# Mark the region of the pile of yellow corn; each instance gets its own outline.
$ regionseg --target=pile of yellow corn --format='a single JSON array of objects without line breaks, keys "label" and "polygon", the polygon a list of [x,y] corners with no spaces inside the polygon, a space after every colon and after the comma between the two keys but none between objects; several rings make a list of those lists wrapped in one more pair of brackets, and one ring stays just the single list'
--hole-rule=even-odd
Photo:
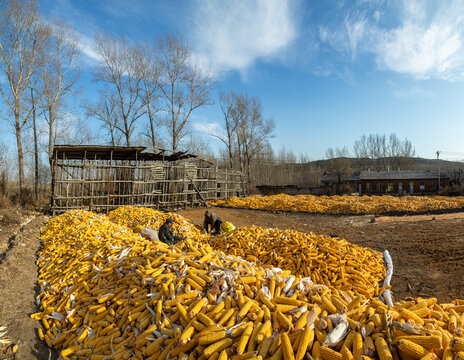
[{"label": "pile of yellow corn", "polygon": [[464,197],[422,196],[408,196],[402,197],[386,196],[326,196],[300,195],[294,196],[283,194],[267,196],[232,197],[226,200],[218,200],[210,201],[210,204],[217,206],[257,209],[288,211],[327,213],[360,214],[364,213],[377,214],[392,212],[422,212],[451,209],[458,209],[464,207]]},{"label": "pile of yellow corn", "polygon": [[38,259],[41,291],[37,300],[41,311],[31,316],[42,323],[38,335],[50,345],[58,349],[63,359],[117,360],[122,359],[270,359],[301,360],[305,358],[317,360],[420,359],[462,359],[464,354],[464,339],[462,332],[464,301],[436,305],[436,299],[419,299],[397,303],[394,308],[389,308],[379,300],[351,290],[342,290],[312,283],[311,279],[269,266],[260,267],[238,257],[213,250],[208,244],[188,239],[172,246],[146,240],[123,225],[115,224],[105,216],[83,211],[71,211],[50,220],[42,233],[43,248]]},{"label": "pile of yellow corn", "polygon": [[309,234],[291,230],[282,230],[275,228],[264,228],[256,226],[242,228],[208,239],[208,243],[216,250],[221,250],[228,254],[239,256],[249,261],[256,261],[291,271],[295,275],[310,276],[314,282],[343,290],[351,290],[356,294],[362,294],[369,297],[380,295],[385,289],[378,285],[385,278],[385,269],[383,265],[383,255],[379,252],[352,244],[345,240],[321,235]]},{"label": "pile of yellow corn", "polygon": [[109,219],[117,224],[123,225],[128,227],[134,231],[139,233],[142,228],[146,227],[159,229],[162,224],[169,218],[173,219],[174,226],[173,226],[176,231],[178,236],[181,237],[187,236],[191,237],[196,235],[200,236],[201,231],[198,229],[190,222],[179,214],[170,212],[164,213],[153,209],[130,206],[125,206],[112,211],[108,215]]}]

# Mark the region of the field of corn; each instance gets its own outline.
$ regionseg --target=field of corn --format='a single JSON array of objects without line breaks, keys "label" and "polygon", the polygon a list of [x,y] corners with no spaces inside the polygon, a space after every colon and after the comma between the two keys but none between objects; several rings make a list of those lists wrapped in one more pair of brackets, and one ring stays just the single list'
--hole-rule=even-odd
[{"label": "field of corn", "polygon": [[[153,210],[127,207],[115,210],[107,216],[84,211],[71,211],[51,219],[42,232],[43,248],[38,257],[40,294],[37,299],[40,311],[30,316],[40,322],[39,336],[51,347],[58,349],[63,359],[286,359],[342,360],[395,359],[464,359],[464,301],[459,300],[439,305],[435,298],[403,300],[389,307],[379,297],[387,288],[380,285],[385,275],[382,253],[350,244],[346,240],[311,234],[256,227],[239,228],[229,233],[214,237],[205,234],[179,215],[161,213]],[[174,219],[176,230],[187,239],[173,246],[144,239],[138,233],[143,226],[157,227],[169,216]]]},{"label": "field of corn", "polygon": [[464,197],[422,196],[411,196],[397,197],[385,195],[381,196],[328,196],[298,195],[294,196],[283,194],[278,195],[264,196],[232,197],[226,200],[218,200],[210,201],[210,205],[229,207],[254,209],[288,211],[294,211],[314,213],[355,214],[410,213],[419,213],[433,211],[439,211],[464,208]]}]

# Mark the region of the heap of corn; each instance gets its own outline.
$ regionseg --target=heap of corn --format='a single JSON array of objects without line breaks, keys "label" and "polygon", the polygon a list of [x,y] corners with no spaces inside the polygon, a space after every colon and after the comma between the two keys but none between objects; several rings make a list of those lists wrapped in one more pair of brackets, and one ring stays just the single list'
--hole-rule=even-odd
[{"label": "heap of corn", "polygon": [[125,206],[112,211],[108,215],[109,219],[117,224],[126,226],[138,233],[139,233],[141,229],[145,227],[159,229],[164,222],[169,218],[173,219],[174,226],[173,226],[179,237],[189,236],[187,237],[201,236],[201,231],[198,229],[190,222],[179,214],[170,212],[164,213],[153,209],[130,206]]},{"label": "heap of corn", "polygon": [[208,244],[188,239],[173,246],[148,241],[124,226],[113,223],[105,216],[83,211],[70,211],[51,220],[42,231],[43,248],[38,259],[41,291],[37,299],[41,311],[31,315],[43,325],[38,331],[40,338],[59,350],[63,359],[117,360],[122,359],[270,359],[301,360],[305,358],[317,360],[420,359],[462,359],[464,354],[464,339],[462,332],[464,301],[438,305],[435,299],[418,299],[401,302],[391,309],[378,299],[353,292],[315,284],[307,277],[276,268],[255,266],[239,257],[214,251]]},{"label": "heap of corn", "polygon": [[283,194],[278,195],[266,196],[232,197],[226,200],[218,200],[210,201],[211,205],[230,207],[271,210],[308,212],[323,213],[364,214],[362,213],[377,214],[395,212],[408,212],[412,213],[452,209],[464,208],[464,197],[422,196],[406,196],[402,197],[386,196],[328,196],[298,195],[294,196]]},{"label": "heap of corn", "polygon": [[379,295],[386,289],[379,285],[385,276],[382,253],[352,244],[345,240],[321,235],[309,234],[291,230],[282,230],[275,228],[264,228],[256,226],[242,228],[208,239],[208,243],[216,250],[221,250],[228,254],[239,256],[249,261],[258,261],[264,264],[271,265],[290,271],[294,275],[310,276],[314,282],[343,290],[350,290],[357,294],[362,294],[369,297]]}]

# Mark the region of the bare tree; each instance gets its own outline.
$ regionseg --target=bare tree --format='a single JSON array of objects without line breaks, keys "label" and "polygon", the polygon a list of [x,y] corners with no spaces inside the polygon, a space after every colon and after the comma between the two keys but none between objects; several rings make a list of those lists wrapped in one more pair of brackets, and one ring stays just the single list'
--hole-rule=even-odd
[{"label": "bare tree", "polygon": [[41,76],[43,83],[43,99],[44,115],[45,119],[48,124],[48,157],[51,165],[53,153],[54,138],[55,136],[54,131],[57,126],[56,123],[60,117],[59,108],[64,106],[65,97],[76,91],[76,84],[80,76],[80,71],[78,65],[80,52],[78,48],[78,39],[76,34],[68,25],[55,21],[48,25],[50,35],[46,44],[45,62],[41,72]]},{"label": "bare tree", "polygon": [[163,103],[162,110],[166,113],[162,123],[166,128],[171,138],[171,147],[173,151],[176,151],[181,140],[187,133],[189,119],[192,112],[201,107],[213,103],[209,93],[213,86],[213,78],[209,70],[195,62],[193,56],[191,49],[177,36],[173,35],[169,35],[158,41],[158,50],[161,68],[160,87]]},{"label": "bare tree", "polygon": [[36,111],[39,104],[41,98],[34,97],[34,93],[36,90],[36,86],[30,86],[30,100],[32,111],[32,121],[33,139],[34,151],[33,149],[34,159],[34,196],[35,200],[38,200],[38,195],[39,173],[39,154],[38,141],[37,124],[37,120]]},{"label": "bare tree", "polygon": [[0,92],[14,118],[12,122],[16,138],[18,157],[18,165],[20,193],[24,194],[24,160],[22,140],[22,132],[34,109],[26,108],[26,91],[33,75],[37,73],[42,65],[41,50],[48,35],[41,21],[35,1],[31,0],[22,1],[18,0],[3,1],[0,13],[0,68],[7,81],[7,86],[0,88]]},{"label": "bare tree", "polygon": [[157,146],[157,128],[159,124],[156,124],[156,117],[160,110],[159,106],[160,94],[159,87],[160,65],[156,55],[156,48],[155,48],[149,44],[139,45],[143,55],[142,60],[141,75],[142,79],[141,84],[141,90],[140,90],[142,101],[144,105],[148,119],[147,133],[151,141],[151,145],[154,150]]},{"label": "bare tree", "polygon": [[237,124],[237,147],[241,171],[246,170],[249,187],[251,184],[251,162],[255,156],[269,146],[268,140],[272,135],[275,125],[274,121],[270,119],[264,119],[262,113],[262,108],[260,100],[256,96],[250,99],[247,94],[242,94],[236,97],[236,104],[233,110],[233,115],[234,120]]},{"label": "bare tree", "polygon": [[285,146],[282,146],[277,156],[277,161],[278,163],[283,164],[296,163],[296,160],[297,158],[295,154],[292,150],[286,149]]},{"label": "bare tree", "polygon": [[139,48],[129,45],[125,39],[115,39],[105,35],[99,35],[96,40],[96,51],[101,59],[97,69],[94,74],[95,80],[105,83],[115,91],[117,102],[117,116],[121,123],[118,127],[125,137],[127,146],[131,146],[131,137],[134,131],[136,121],[145,114],[145,107],[140,95],[141,83],[142,79],[143,55]]},{"label": "bare tree", "polygon": [[350,160],[344,157],[337,157],[328,160],[328,163],[326,167],[326,171],[331,174],[333,174],[337,176],[337,183],[340,185],[344,177],[350,175],[352,172]]},{"label": "bare tree", "polygon": [[328,148],[326,151],[326,157],[329,159],[331,159],[339,157],[350,157],[350,154],[348,149],[346,146],[342,148]]},{"label": "bare tree", "polygon": [[232,113],[234,109],[235,102],[237,95],[232,92],[225,92],[221,91],[219,94],[219,102],[220,106],[223,116],[224,124],[223,122],[224,130],[220,133],[210,133],[210,135],[218,139],[223,142],[227,149],[228,154],[228,158],[229,168],[233,169],[233,156],[234,148],[236,145],[236,129],[239,123],[234,120]]},{"label": "bare tree", "polygon": [[369,161],[369,165],[379,170],[386,169],[393,163],[400,165],[404,163],[402,159],[414,157],[415,151],[410,141],[406,137],[403,141],[394,133],[389,134],[388,142],[385,135],[375,134],[364,135],[354,143],[353,149],[355,156],[360,159],[364,159]]},{"label": "bare tree", "polygon": [[121,122],[118,119],[118,111],[117,113],[118,101],[117,96],[109,89],[100,90],[99,99],[96,103],[87,103],[83,104],[83,107],[86,111],[86,117],[96,119],[102,122],[102,128],[108,133],[109,139],[109,143],[113,146],[120,145],[121,140],[121,136],[124,132],[120,125]]},{"label": "bare tree", "polygon": [[214,159],[214,156],[212,151],[208,143],[201,137],[190,134],[186,142],[186,146],[189,150],[190,153],[197,155],[204,159]]}]

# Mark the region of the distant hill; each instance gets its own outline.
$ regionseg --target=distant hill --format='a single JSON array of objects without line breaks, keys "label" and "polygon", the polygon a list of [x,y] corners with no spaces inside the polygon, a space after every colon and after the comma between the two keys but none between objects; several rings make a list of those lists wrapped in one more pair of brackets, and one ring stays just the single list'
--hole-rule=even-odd
[{"label": "distant hill", "polygon": [[[388,170],[384,167],[389,167],[389,170],[436,170],[437,168],[437,160],[417,157],[413,158],[388,158],[373,159],[361,158],[341,158],[348,160],[353,171],[358,171],[371,169],[372,170],[376,170],[380,168],[383,170]],[[457,171],[461,170],[464,171],[464,162],[441,160],[440,158],[439,162],[440,170],[447,171]],[[326,160],[318,160],[310,162],[313,165],[322,168],[328,168],[331,161],[336,159],[328,159]]]}]

